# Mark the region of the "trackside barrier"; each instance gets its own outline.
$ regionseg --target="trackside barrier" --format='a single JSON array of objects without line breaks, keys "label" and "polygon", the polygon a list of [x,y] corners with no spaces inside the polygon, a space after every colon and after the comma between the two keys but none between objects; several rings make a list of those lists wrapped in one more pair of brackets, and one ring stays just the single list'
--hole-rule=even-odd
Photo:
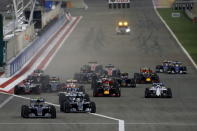
[{"label": "trackside barrier", "polygon": [[14,58],[8,62],[7,66],[6,75],[8,77],[13,75],[22,68],[24,64],[26,64],[27,61],[31,59],[34,54],[43,46],[47,44],[47,39],[45,38],[50,38],[50,36],[56,32],[58,28],[62,25],[65,20],[65,17],[60,17],[62,18],[59,18],[57,22],[53,23],[53,26],[52,26],[40,36],[30,44],[29,45],[29,46],[23,49],[19,55],[18,55]]}]

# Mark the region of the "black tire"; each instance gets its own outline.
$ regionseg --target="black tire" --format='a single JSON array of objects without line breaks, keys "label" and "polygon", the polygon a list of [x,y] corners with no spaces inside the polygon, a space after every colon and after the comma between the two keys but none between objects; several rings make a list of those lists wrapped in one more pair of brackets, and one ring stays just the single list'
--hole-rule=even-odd
[{"label": "black tire", "polygon": [[136,83],[134,79],[131,79],[131,87],[134,88],[136,87]]},{"label": "black tire", "polygon": [[121,95],[121,91],[119,87],[118,86],[116,90],[117,94],[116,92],[116,97],[120,97]]},{"label": "black tire", "polygon": [[56,110],[55,106],[51,105],[50,106],[50,110],[51,118],[54,119],[56,118]]},{"label": "black tire", "polygon": [[115,10],[117,6],[116,3],[113,3],[113,7]]},{"label": "black tire", "polygon": [[21,110],[21,117],[26,118],[30,117],[29,116],[29,107],[26,105],[22,105]]},{"label": "black tire", "polygon": [[122,3],[122,8],[125,8],[126,7],[125,3]]},{"label": "black tire", "polygon": [[60,104],[66,100],[66,98],[65,94],[61,93],[59,95],[59,104]]},{"label": "black tire", "polygon": [[64,102],[64,112],[66,113],[70,113],[70,106],[69,102],[65,101],[67,102]]},{"label": "black tire", "polygon": [[66,100],[66,96],[65,95],[60,93],[59,96],[59,97],[60,111],[63,112],[64,110],[64,103]]},{"label": "black tire", "polygon": [[19,86],[18,85],[14,87],[14,94],[22,94],[23,93]]},{"label": "black tire", "polygon": [[130,8],[130,3],[127,3],[127,8]]},{"label": "black tire", "polygon": [[96,106],[95,102],[91,102],[90,105],[91,109],[91,113],[96,113]]},{"label": "black tire", "polygon": [[113,8],[112,7],[112,4],[109,4],[109,9]]},{"label": "black tire", "polygon": [[168,93],[168,98],[172,98],[172,93],[171,88],[169,88],[167,89]]},{"label": "black tire", "polygon": [[118,4],[118,8],[121,8],[121,4],[119,2]]},{"label": "black tire", "polygon": [[143,97],[148,98],[149,98],[149,89],[147,87],[145,90],[145,96]]}]

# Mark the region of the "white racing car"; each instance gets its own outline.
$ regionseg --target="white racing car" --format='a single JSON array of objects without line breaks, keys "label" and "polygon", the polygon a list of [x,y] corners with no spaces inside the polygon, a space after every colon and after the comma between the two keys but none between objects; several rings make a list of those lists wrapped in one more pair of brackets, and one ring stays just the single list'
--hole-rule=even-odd
[{"label": "white racing car", "polygon": [[129,34],[131,31],[130,27],[127,21],[119,21],[117,26],[116,29],[116,33],[119,34]]},{"label": "white racing car", "polygon": [[172,98],[172,92],[170,88],[166,88],[163,83],[153,83],[152,87],[148,88],[145,89],[145,98]]}]

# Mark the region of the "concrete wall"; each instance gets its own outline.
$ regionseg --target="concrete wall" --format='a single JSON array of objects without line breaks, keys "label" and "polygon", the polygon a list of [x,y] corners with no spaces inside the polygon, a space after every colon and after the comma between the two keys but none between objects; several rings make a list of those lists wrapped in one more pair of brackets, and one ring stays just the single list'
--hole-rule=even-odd
[{"label": "concrete wall", "polygon": [[32,25],[28,27],[25,31],[16,33],[15,36],[16,37],[14,37],[7,42],[7,61],[11,60],[14,57],[27,46],[28,46],[33,39],[34,39],[35,33],[34,29],[34,25]]}]

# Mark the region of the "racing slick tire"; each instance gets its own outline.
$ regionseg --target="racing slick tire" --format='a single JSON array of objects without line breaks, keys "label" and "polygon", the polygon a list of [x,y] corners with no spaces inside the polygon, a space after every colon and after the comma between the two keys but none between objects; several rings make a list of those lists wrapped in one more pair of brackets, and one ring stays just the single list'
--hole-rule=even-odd
[{"label": "racing slick tire", "polygon": [[130,8],[130,3],[127,3],[127,8]]},{"label": "racing slick tire", "polygon": [[96,113],[96,106],[95,102],[91,102],[90,105],[91,109],[91,113]]},{"label": "racing slick tire", "polygon": [[17,85],[14,87],[14,94],[24,94],[24,90]]},{"label": "racing slick tire", "polygon": [[56,110],[55,106],[51,105],[50,106],[49,105],[50,109],[51,118],[54,119],[56,118]]},{"label": "racing slick tire", "polygon": [[145,90],[145,96],[143,97],[147,98],[151,97],[149,95],[149,89],[147,87]]},{"label": "racing slick tire", "polygon": [[22,105],[21,110],[21,117],[26,118],[30,117],[29,116],[29,107],[26,105]]},{"label": "racing slick tire", "polygon": [[60,111],[63,112],[64,110],[64,103],[66,100],[66,96],[65,95],[60,93],[59,96],[59,97]]},{"label": "racing slick tire", "polygon": [[66,113],[70,113],[70,106],[69,102],[65,101],[67,102],[64,102],[64,112]]},{"label": "racing slick tire", "polygon": [[168,93],[168,98],[172,98],[172,93],[171,88],[169,88],[167,89]]},{"label": "racing slick tire", "polygon": [[131,87],[134,88],[136,87],[136,83],[134,78],[132,79],[131,80]]},{"label": "racing slick tire", "polygon": [[113,8],[112,7],[112,4],[109,4],[109,9]]}]

